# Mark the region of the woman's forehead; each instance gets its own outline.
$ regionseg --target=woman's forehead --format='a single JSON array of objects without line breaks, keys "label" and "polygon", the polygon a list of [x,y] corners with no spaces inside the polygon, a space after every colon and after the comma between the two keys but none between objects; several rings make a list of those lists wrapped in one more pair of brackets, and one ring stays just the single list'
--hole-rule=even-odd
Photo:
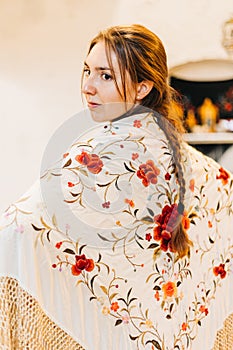
[{"label": "woman's forehead", "polygon": [[[88,55],[86,59],[87,66],[91,65],[96,67],[94,68],[104,68],[102,67],[110,68],[106,51],[106,47],[105,42],[101,41],[97,43],[96,43],[91,50]],[[111,48],[109,52],[111,63],[113,68],[115,72],[119,71],[119,66],[117,57],[115,53]]]}]

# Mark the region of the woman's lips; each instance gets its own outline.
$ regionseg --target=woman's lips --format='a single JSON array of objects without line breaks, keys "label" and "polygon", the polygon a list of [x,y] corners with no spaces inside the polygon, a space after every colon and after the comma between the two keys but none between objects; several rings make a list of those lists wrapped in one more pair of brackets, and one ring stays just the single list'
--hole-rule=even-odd
[{"label": "woman's lips", "polygon": [[87,102],[88,108],[92,109],[96,108],[100,106],[100,104],[92,102],[88,102],[88,104]]}]

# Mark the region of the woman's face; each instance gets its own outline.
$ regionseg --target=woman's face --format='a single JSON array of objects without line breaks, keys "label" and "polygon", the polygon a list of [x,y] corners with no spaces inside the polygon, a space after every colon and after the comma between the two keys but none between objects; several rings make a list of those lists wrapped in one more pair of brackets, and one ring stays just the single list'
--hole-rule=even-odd
[{"label": "woman's face", "polygon": [[117,57],[113,51],[111,53],[111,57],[114,74],[113,73],[109,66],[106,54],[104,42],[98,42],[92,49],[88,55],[84,64],[84,75],[82,87],[82,92],[85,96],[88,107],[94,120],[99,122],[108,120],[112,120],[124,113],[135,103],[136,97],[135,87],[132,82],[127,71],[125,72],[126,76],[126,101],[124,101],[117,88],[113,76],[115,75],[116,82],[121,92],[123,90],[119,66],[117,61]]}]

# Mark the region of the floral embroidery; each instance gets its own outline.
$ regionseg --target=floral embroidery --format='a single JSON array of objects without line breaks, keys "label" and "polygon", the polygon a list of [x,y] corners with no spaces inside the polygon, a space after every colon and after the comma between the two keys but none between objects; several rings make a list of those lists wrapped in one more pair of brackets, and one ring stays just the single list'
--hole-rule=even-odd
[{"label": "floral embroidery", "polygon": [[191,179],[189,183],[189,189],[192,191],[190,192],[194,192],[195,180],[193,179]]},{"label": "floral embroidery", "polygon": [[216,175],[216,179],[220,179],[222,180],[222,184],[225,185],[228,183],[229,175],[227,171],[221,167],[219,170],[220,174],[218,175]]},{"label": "floral embroidery", "polygon": [[110,309],[114,311],[115,313],[119,308],[118,302],[113,302],[111,305]]},{"label": "floral embroidery", "polygon": [[[96,149],[91,137],[86,143],[80,142],[75,145],[73,152],[67,152],[60,176],[69,174],[64,183],[64,189],[70,193],[65,199],[66,205],[85,208],[86,203],[83,199],[85,191],[96,193],[100,200],[98,210],[109,219],[114,205],[115,194],[119,195],[123,193],[122,179],[130,185],[135,182],[140,194],[146,192],[147,198],[145,207],[140,207],[141,199],[129,192],[122,194],[119,208],[114,212],[110,229],[105,232],[96,229],[97,239],[105,244],[109,250],[92,249],[86,242],[86,236],[79,232],[78,240],[71,239],[70,231],[72,224],[60,227],[55,212],[49,220],[42,209],[36,217],[30,217],[30,212],[26,205],[29,198],[10,207],[4,218],[4,228],[13,225],[13,230],[23,224],[24,230],[23,235],[30,231],[36,247],[40,244],[40,250],[48,248],[51,253],[52,262],[49,268],[70,283],[70,288],[77,288],[77,293],[84,288],[85,295],[92,303],[96,303],[102,312],[115,327],[126,327],[129,332],[129,341],[134,343],[137,350],[150,349],[194,349],[199,327],[204,327],[204,322],[211,318],[211,306],[232,270],[232,260],[233,248],[231,231],[223,230],[225,219],[233,216],[232,207],[233,186],[231,175],[206,158],[201,158],[202,172],[194,179],[193,173],[187,180],[187,186],[191,192],[192,201],[187,203],[183,216],[179,215],[177,208],[179,193],[175,174],[166,142],[161,142],[160,157],[151,158],[154,150],[148,149],[147,138],[139,134],[133,136],[129,133],[120,138],[120,129],[115,128],[113,124],[104,128],[105,135],[111,135],[109,145],[103,144]],[[190,230],[194,244],[189,256],[179,260],[170,243],[173,230],[180,218],[185,229]],[[137,133],[142,132],[145,124],[153,125],[151,120],[145,120],[137,118],[139,127],[131,123],[131,128]],[[107,168],[107,164],[114,161],[118,151],[127,154],[118,167]],[[43,179],[50,181],[59,174],[50,169]],[[168,339],[164,325],[168,327],[173,323],[174,329],[173,337]],[[199,157],[192,151],[192,167],[199,166]],[[97,175],[94,184],[89,181],[91,177],[89,173]],[[25,225],[24,216],[30,224],[30,229]],[[175,317],[183,311],[182,317],[177,321]],[[198,264],[198,276],[195,270]],[[101,170],[106,166],[106,171]]]},{"label": "floral embroidery", "polygon": [[167,172],[165,175],[165,180],[169,181],[171,179],[171,175]]},{"label": "floral embroidery", "polygon": [[131,156],[132,160],[136,160],[139,156],[139,154],[137,153],[132,153],[132,158]]},{"label": "floral embroidery", "polygon": [[142,182],[145,187],[149,186],[150,182],[152,184],[156,184],[157,182],[157,178],[160,173],[160,170],[157,168],[152,160],[147,160],[146,163],[139,166],[139,170],[137,171],[137,175],[141,180],[142,178]]},{"label": "floral embroidery", "polygon": [[142,124],[140,120],[134,120],[133,126],[137,128],[141,128]]},{"label": "floral embroidery", "polygon": [[154,217],[154,221],[157,225],[153,230],[154,234],[154,238],[156,241],[160,241],[160,247],[163,251],[167,251],[168,249],[173,252],[174,250],[172,246],[171,245],[172,231],[174,231],[179,219],[178,207],[177,204],[172,204],[171,206],[167,205],[162,209],[162,213],[161,214]]},{"label": "floral embroidery", "polygon": [[57,249],[60,249],[62,245],[63,242],[57,242],[55,246]]},{"label": "floral embroidery", "polygon": [[91,173],[96,174],[97,174],[102,170],[103,164],[102,160],[100,159],[98,155],[94,154],[88,154],[88,153],[83,151],[81,154],[76,156],[75,159],[81,164],[87,166],[87,168]]},{"label": "floral embroidery", "polygon": [[175,283],[170,281],[168,281],[168,282],[162,285],[162,290],[164,294],[164,299],[167,299],[169,297],[176,297],[177,295],[177,287]]},{"label": "floral embroidery", "polygon": [[94,263],[93,259],[87,259],[85,255],[83,254],[81,255],[76,255],[75,258],[76,261],[74,265],[72,265],[71,270],[73,275],[78,276],[84,270],[88,271],[86,272],[91,272],[94,268]]},{"label": "floral embroidery", "polygon": [[219,275],[221,279],[225,278],[226,276],[225,264],[220,264],[219,266],[215,266],[213,269],[213,272],[215,276],[218,276]]}]

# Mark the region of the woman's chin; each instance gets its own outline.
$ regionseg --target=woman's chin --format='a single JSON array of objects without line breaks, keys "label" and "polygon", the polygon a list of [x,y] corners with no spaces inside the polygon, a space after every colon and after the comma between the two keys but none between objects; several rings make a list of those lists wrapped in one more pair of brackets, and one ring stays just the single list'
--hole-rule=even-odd
[{"label": "woman's chin", "polygon": [[131,108],[132,108],[132,104],[130,104],[123,102],[124,103],[118,102],[120,103],[110,103],[97,106],[94,108],[89,108],[92,118],[94,121],[99,122],[111,121],[118,118],[119,117],[124,114]]}]

